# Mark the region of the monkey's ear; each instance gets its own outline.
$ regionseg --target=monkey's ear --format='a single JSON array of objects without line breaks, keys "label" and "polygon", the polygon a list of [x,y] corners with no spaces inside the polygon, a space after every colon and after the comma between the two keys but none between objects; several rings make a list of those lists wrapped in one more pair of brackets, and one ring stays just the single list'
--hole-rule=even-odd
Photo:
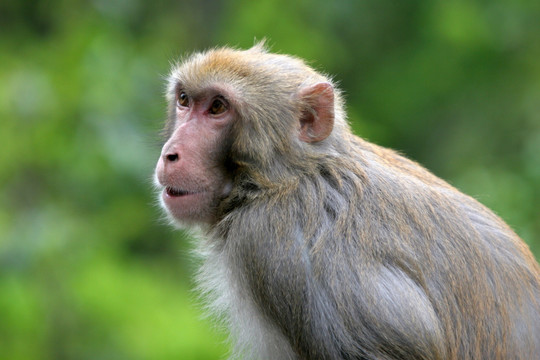
[{"label": "monkey's ear", "polygon": [[332,85],[326,82],[323,82],[301,89],[299,94],[302,102],[307,105],[300,118],[300,127],[299,140],[310,143],[321,141],[328,137],[332,131],[334,123],[334,90]]}]

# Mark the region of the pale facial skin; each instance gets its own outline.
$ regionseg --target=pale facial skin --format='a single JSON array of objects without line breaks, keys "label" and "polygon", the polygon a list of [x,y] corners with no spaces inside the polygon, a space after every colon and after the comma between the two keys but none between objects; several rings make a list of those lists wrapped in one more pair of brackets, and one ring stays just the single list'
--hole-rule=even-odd
[{"label": "pale facial skin", "polygon": [[225,136],[230,125],[234,118],[234,111],[225,95],[214,89],[209,89],[203,93],[193,97],[179,87],[176,91],[176,107],[175,111],[176,119],[173,131],[170,137],[163,147],[155,172],[156,185],[161,189],[161,201],[168,213],[178,223],[207,223],[212,221],[215,216],[216,206],[221,198],[227,195],[231,187],[231,181],[227,177],[224,167],[224,158],[227,148]]}]

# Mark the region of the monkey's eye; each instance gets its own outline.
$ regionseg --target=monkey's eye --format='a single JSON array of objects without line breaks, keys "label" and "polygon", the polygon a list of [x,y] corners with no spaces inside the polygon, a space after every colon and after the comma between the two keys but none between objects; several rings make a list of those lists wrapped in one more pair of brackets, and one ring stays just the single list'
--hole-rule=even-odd
[{"label": "monkey's eye", "polygon": [[213,101],[209,109],[209,113],[213,115],[217,115],[223,113],[228,109],[227,103],[222,99],[219,98],[214,100]]},{"label": "monkey's eye", "polygon": [[189,105],[189,99],[188,95],[184,92],[180,92],[177,97],[177,106],[186,107]]}]

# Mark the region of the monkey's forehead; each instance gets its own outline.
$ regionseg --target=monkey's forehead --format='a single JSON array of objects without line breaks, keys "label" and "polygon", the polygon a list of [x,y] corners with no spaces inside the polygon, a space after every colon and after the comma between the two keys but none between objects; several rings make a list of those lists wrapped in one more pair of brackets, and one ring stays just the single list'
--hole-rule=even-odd
[{"label": "monkey's forehead", "polygon": [[236,50],[228,48],[222,48],[194,54],[174,66],[171,72],[170,80],[174,82],[195,88],[207,87],[212,84],[219,83],[236,85],[240,87],[247,85],[251,87],[255,85],[260,86],[266,84],[270,85],[278,83],[282,86],[289,84],[296,87],[310,79],[324,80],[325,77],[317,73],[300,59],[287,55],[268,53],[261,47],[257,46],[248,50]]}]

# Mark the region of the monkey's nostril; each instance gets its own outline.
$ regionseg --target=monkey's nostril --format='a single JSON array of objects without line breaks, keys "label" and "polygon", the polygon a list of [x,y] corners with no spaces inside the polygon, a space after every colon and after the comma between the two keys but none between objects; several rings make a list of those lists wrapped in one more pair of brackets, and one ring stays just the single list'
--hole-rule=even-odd
[{"label": "monkey's nostril", "polygon": [[179,157],[178,154],[174,153],[175,154],[167,154],[166,156],[166,160],[171,161],[169,162],[174,162],[178,160]]}]

